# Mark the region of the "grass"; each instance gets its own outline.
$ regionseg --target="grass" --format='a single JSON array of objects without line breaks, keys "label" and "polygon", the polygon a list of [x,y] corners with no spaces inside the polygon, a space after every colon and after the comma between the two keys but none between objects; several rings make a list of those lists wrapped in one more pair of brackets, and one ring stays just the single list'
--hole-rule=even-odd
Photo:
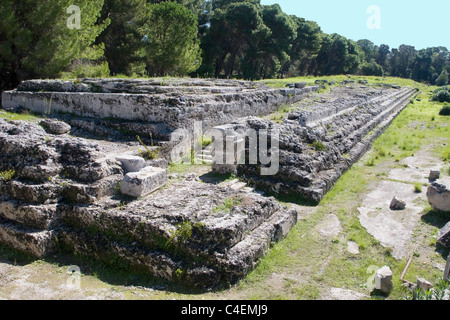
[{"label": "grass", "polygon": [[226,199],[225,199],[223,203],[215,207],[212,211],[215,213],[223,212],[224,213],[230,213],[233,208],[237,206],[242,204],[242,199],[239,197],[230,197]]},{"label": "grass", "polygon": [[421,183],[414,183],[414,192],[417,193],[421,193],[422,191],[422,187]]},{"label": "grass", "polygon": [[43,117],[41,115],[35,114],[25,111],[19,113],[7,111],[3,111],[5,112],[0,112],[0,119],[10,120],[21,121],[29,121],[36,122],[41,121]]}]

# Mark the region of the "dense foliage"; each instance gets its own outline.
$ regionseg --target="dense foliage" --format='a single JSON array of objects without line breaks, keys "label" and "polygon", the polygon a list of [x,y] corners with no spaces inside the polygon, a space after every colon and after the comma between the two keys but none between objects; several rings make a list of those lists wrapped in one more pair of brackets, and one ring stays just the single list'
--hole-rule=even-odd
[{"label": "dense foliage", "polygon": [[[285,14],[278,5],[261,5],[259,0],[47,0],[37,2],[30,0],[2,0],[0,11],[0,61],[1,89],[14,87],[22,80],[29,78],[119,76],[162,76],[166,75],[255,79],[310,75],[354,74],[410,78],[420,82],[446,86],[450,79],[450,56],[447,48],[437,47],[418,50],[408,44],[392,49],[383,43],[379,46],[366,39],[354,41],[337,34],[324,34],[316,22]],[[69,16],[67,9],[71,4],[81,8],[81,29],[71,29],[66,26]],[[439,93],[444,101],[446,93]]]}]

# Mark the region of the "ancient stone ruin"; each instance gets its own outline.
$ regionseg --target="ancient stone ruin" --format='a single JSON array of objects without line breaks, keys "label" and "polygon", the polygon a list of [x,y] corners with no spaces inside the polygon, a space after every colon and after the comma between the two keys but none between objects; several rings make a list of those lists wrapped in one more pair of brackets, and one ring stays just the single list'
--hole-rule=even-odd
[{"label": "ancient stone ruin", "polygon": [[[315,94],[320,87],[294,84],[282,89],[271,88],[261,83],[229,80],[174,79],[138,80],[104,79],[85,79],[77,81],[59,81],[45,80],[25,81],[15,91],[3,92],[2,101],[4,109],[36,112],[48,117],[39,123],[0,120],[0,241],[41,258],[58,250],[67,250],[106,261],[121,261],[162,278],[202,288],[233,284],[250,272],[273,243],[282,239],[297,222],[297,212],[279,204],[271,194],[286,194],[317,203],[344,172],[367,151],[372,142],[409,102],[416,90],[363,84],[334,86],[329,94]],[[215,138],[202,154],[212,159],[212,172],[201,174],[170,174],[167,168],[177,147],[179,129],[190,131],[200,119],[203,132],[215,131]],[[264,150],[261,140],[253,144],[246,129],[253,129],[259,136],[263,131],[270,141],[268,155],[279,155],[275,175],[261,175],[261,170],[269,164],[261,162],[261,154],[252,165],[243,161],[254,151]],[[216,156],[228,146],[234,153],[239,142],[245,151],[233,154],[232,163],[221,163]],[[289,111],[281,122],[264,118],[284,106],[289,106]],[[235,173],[240,179],[227,179],[227,173]],[[220,137],[231,144],[219,145]],[[273,149],[274,141],[278,143],[279,149]],[[276,131],[277,139],[271,140]]]}]

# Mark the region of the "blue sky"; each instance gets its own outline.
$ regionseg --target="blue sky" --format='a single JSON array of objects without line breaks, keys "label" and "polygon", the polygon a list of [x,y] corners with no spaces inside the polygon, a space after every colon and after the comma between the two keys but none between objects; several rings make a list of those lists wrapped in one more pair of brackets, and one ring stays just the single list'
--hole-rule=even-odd
[{"label": "blue sky", "polygon": [[[450,51],[450,0],[444,0],[349,0],[261,0],[261,4],[267,5],[277,3],[281,6],[284,12],[317,22],[324,33],[337,33],[353,40],[368,39],[377,45],[386,44],[395,49],[402,44],[412,45],[419,49],[436,46],[446,46]],[[367,22],[373,14],[367,13],[368,7],[373,5],[378,6],[380,14],[380,29],[368,27]]]}]

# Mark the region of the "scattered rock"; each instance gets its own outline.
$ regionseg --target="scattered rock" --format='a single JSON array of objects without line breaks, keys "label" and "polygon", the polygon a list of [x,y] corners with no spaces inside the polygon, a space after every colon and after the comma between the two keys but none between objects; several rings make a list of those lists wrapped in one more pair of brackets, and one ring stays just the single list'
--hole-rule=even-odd
[{"label": "scattered rock", "polygon": [[450,247],[450,222],[443,227],[443,228],[439,230],[438,234],[438,238],[437,242],[438,242],[447,247]]},{"label": "scattered rock", "polygon": [[385,266],[380,269],[376,271],[375,278],[375,287],[376,289],[381,291],[384,293],[389,293],[391,290],[393,286],[392,278],[393,276],[391,269],[387,266]]},{"label": "scattered rock", "polygon": [[391,202],[390,205],[390,209],[393,210],[404,210],[406,206],[406,203],[402,200],[400,200],[395,197],[394,197]]},{"label": "scattered rock", "polygon": [[433,209],[439,211],[450,212],[450,190],[447,185],[435,182],[434,182],[428,187],[427,194],[428,201]]},{"label": "scattered rock", "polygon": [[418,278],[417,281],[417,288],[421,289],[421,290],[425,291],[429,290],[433,288],[433,284],[432,284],[426,280],[422,278]]},{"label": "scattered rock", "polygon": [[296,89],[302,89],[306,87],[306,83],[305,82],[301,82],[299,83],[295,83],[294,86]]},{"label": "scattered rock", "polygon": [[430,170],[429,180],[432,181],[438,180],[440,177],[440,170],[435,169],[431,169],[433,170]]},{"label": "scattered rock", "polygon": [[40,122],[40,123],[48,133],[58,135],[66,134],[67,133],[71,130],[71,126],[65,122],[53,119],[45,119],[41,121]]},{"label": "scattered rock", "polygon": [[351,253],[356,255],[360,253],[358,244],[352,241],[348,241],[347,244],[347,251]]}]

